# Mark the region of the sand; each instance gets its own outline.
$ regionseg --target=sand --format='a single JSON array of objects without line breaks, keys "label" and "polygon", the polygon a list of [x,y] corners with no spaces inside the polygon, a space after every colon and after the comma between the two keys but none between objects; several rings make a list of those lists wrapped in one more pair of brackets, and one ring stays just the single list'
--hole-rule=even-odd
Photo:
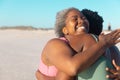
[{"label": "sand", "polygon": [[45,45],[46,41],[53,37],[55,37],[54,32],[55,31],[46,31],[38,30],[34,31],[20,30],[0,30],[0,80],[36,80],[35,76],[35,72],[38,66],[40,57],[40,54],[44,45]]},{"label": "sand", "polygon": [[[0,30],[0,80],[36,80],[35,76],[35,72],[38,67],[40,56],[42,49],[48,40],[54,37],[55,37],[54,31],[52,30],[45,31],[41,30],[33,30],[29,31],[25,30],[17,30],[13,29],[11,30],[7,29],[9,30]],[[120,50],[120,44],[117,44],[117,45],[119,48]]]}]

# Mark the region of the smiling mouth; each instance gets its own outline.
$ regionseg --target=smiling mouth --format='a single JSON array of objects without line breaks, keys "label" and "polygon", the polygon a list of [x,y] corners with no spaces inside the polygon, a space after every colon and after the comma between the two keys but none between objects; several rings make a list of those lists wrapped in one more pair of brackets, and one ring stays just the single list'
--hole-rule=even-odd
[{"label": "smiling mouth", "polygon": [[76,31],[83,31],[88,32],[87,28],[84,26],[76,26]]}]

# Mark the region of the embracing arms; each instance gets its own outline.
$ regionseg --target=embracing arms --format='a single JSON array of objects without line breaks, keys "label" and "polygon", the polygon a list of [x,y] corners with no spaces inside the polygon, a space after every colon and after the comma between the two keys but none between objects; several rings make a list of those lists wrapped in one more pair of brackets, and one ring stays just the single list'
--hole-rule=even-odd
[{"label": "embracing arms", "polygon": [[58,39],[53,39],[50,41],[48,43],[44,49],[43,53],[44,52],[49,53],[48,55],[48,59],[50,63],[50,65],[55,65],[58,69],[58,70],[62,71],[71,76],[73,76],[77,74],[79,72],[77,71],[82,71],[84,69],[88,67],[93,63],[101,56],[106,49],[106,48],[111,46],[119,42],[120,42],[120,40],[117,39],[120,38],[120,31],[119,29],[114,31],[113,32],[106,35],[102,35],[102,33],[99,37],[99,39],[98,43],[97,43],[93,45],[88,49],[84,51],[81,53],[79,53],[75,55],[73,55],[74,53],[71,49],[65,42]]}]

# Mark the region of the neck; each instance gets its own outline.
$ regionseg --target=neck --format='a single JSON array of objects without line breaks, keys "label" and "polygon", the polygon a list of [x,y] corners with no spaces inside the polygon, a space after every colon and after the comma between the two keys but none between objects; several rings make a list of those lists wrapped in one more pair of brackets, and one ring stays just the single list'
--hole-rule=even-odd
[{"label": "neck", "polygon": [[70,35],[65,35],[65,38],[70,42],[77,38],[81,38],[82,37],[86,34],[88,33],[84,33],[82,34],[71,35],[69,34]]}]

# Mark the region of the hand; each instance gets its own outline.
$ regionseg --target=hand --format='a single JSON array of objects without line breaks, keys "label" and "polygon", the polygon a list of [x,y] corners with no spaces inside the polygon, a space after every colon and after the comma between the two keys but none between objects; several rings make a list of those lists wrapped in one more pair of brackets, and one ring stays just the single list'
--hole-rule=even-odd
[{"label": "hand", "polygon": [[115,30],[107,34],[101,33],[99,37],[99,41],[104,45],[107,47],[113,46],[114,45],[120,42],[120,29],[116,29],[118,30]]},{"label": "hand", "polygon": [[120,66],[118,66],[115,62],[115,60],[112,60],[112,63],[115,68],[115,69],[106,68],[106,71],[111,72],[109,73],[113,73],[108,75],[105,77],[110,78],[116,80],[120,80]]}]

